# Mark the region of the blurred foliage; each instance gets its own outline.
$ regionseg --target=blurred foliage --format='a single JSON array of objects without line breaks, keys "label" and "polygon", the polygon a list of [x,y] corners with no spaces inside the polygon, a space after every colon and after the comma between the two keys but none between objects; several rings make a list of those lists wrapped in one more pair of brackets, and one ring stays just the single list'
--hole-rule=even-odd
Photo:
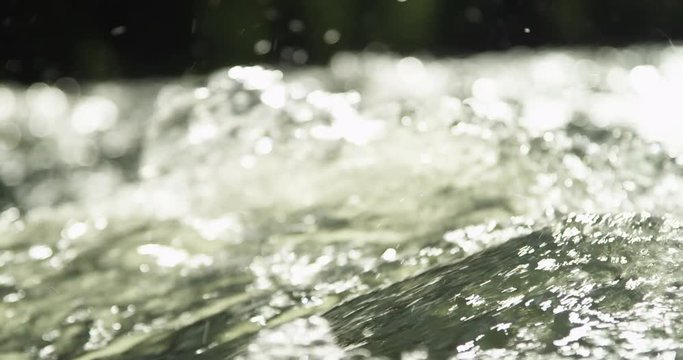
[{"label": "blurred foliage", "polygon": [[[203,73],[222,66],[239,63],[275,63],[289,65],[326,62],[332,54],[340,50],[384,49],[404,53],[431,53],[437,55],[452,55],[522,46],[587,45],[619,45],[648,41],[665,42],[683,38],[683,1],[673,0],[648,1],[586,0],[342,0],[199,0],[192,1],[130,0],[4,0],[0,7],[0,79],[22,81],[50,81],[67,76],[83,79],[99,79],[115,77],[141,77],[190,73]],[[335,31],[342,36],[337,41],[324,40],[327,31]],[[255,51],[255,44],[261,41],[261,51]]]}]

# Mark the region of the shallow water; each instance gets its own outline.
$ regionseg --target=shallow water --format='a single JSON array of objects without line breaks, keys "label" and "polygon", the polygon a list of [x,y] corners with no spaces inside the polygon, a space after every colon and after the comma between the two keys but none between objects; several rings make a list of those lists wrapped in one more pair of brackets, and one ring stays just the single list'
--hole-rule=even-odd
[{"label": "shallow water", "polygon": [[285,71],[255,67],[232,67],[203,78],[81,85],[64,80],[56,86],[0,87],[0,340],[0,351],[7,359],[364,358],[471,358],[564,357],[675,358],[683,344],[680,264],[683,170],[681,164],[683,49],[650,46],[621,49],[547,50],[484,54],[462,59],[420,59],[371,54],[338,54],[328,67]]}]

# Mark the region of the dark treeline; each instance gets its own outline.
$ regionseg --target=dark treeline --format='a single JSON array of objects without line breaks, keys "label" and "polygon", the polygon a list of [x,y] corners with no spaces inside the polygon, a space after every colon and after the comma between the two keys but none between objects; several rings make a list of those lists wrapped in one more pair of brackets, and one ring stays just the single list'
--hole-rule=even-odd
[{"label": "dark treeline", "polygon": [[82,79],[100,79],[124,77],[173,76],[189,73],[203,73],[222,66],[240,63],[269,63],[284,64],[325,63],[332,54],[340,50],[384,49],[406,54],[458,55],[482,51],[507,49],[515,46],[610,45],[619,46],[637,42],[668,42],[683,38],[683,0],[640,1],[618,0],[270,0],[16,0],[3,0],[0,5],[0,79],[23,82],[50,81],[67,76]]}]

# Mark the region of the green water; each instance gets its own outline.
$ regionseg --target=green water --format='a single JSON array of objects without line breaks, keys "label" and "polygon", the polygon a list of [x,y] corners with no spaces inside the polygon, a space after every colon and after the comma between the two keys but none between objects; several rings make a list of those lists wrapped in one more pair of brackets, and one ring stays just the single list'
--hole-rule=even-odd
[{"label": "green water", "polygon": [[675,358],[683,344],[680,262],[683,170],[679,164],[683,83],[683,51],[674,48],[642,47],[625,49],[562,50],[485,54],[470,58],[432,60],[368,54],[339,54],[328,67],[289,71],[237,66],[202,78],[61,86],[0,87],[0,359],[167,359],[520,358],[586,357],[595,358]]}]

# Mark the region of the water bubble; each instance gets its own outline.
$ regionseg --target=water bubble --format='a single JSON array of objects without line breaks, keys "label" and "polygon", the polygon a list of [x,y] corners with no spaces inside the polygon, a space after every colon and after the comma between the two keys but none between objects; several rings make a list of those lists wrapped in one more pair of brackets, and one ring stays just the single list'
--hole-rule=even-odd
[{"label": "water bubble", "polygon": [[568,84],[570,78],[571,70],[574,66],[574,60],[570,57],[564,54],[554,54],[550,55],[544,56],[533,62],[531,69],[531,74],[535,83],[539,86],[551,88],[556,88]]},{"label": "water bubble", "polygon": [[104,133],[99,144],[102,152],[106,157],[113,159],[121,157],[129,151],[131,147],[135,146],[135,142],[131,140],[130,135],[122,131],[112,131]]},{"label": "water bubble", "polygon": [[119,111],[115,103],[106,98],[97,96],[92,96],[81,99],[75,106],[71,118],[71,123],[75,131],[80,134],[89,134],[98,131],[104,131],[113,127],[117,123]]},{"label": "water bubble", "polygon": [[100,156],[98,147],[94,140],[86,138],[80,138],[78,139],[73,139],[69,142],[63,142],[59,144],[59,153],[62,161],[69,164],[86,167],[96,164],[99,157]]},{"label": "water bubble", "polygon": [[228,69],[228,75],[229,77],[242,83],[247,90],[265,90],[282,79],[283,75],[281,71],[277,70],[267,70],[262,67],[258,66],[242,67],[244,66],[236,66]]},{"label": "water bubble", "polygon": [[264,91],[260,96],[260,100],[265,104],[275,109],[279,109],[283,108],[286,104],[287,100],[287,94],[285,86],[274,86]]},{"label": "water bubble", "polygon": [[27,104],[28,105],[33,116],[54,118],[60,116],[66,111],[68,104],[65,94],[58,88],[51,87],[43,83],[37,83],[28,88],[25,95]]},{"label": "water bubble", "polygon": [[476,80],[472,86],[472,92],[473,96],[482,100],[489,100],[487,101],[495,100],[498,96],[497,86],[495,82],[491,79],[485,78],[481,78]]},{"label": "water bubble", "polygon": [[0,123],[0,149],[7,150],[11,150],[15,148],[19,145],[22,136],[21,131],[18,126],[13,123]]},{"label": "water bubble", "polygon": [[22,163],[19,159],[9,159],[0,164],[0,179],[5,185],[10,186],[16,186],[22,183],[26,176],[27,171],[26,164]]},{"label": "water bubble", "polygon": [[15,109],[16,99],[13,91],[5,87],[0,86],[0,121],[8,118],[14,114]]},{"label": "water bubble", "polygon": [[256,163],[256,159],[252,156],[243,156],[240,160],[240,164],[243,168],[247,169],[251,169],[255,167]]},{"label": "water bubble", "polygon": [[29,108],[30,113],[29,124],[29,129],[32,134],[37,137],[45,137],[51,134],[54,130],[56,119],[62,116],[68,107],[67,99],[64,93],[59,89],[50,87],[42,83],[38,83],[31,86],[26,92],[26,102]]},{"label": "water bubble", "polygon": [[629,73],[629,81],[634,90],[635,90],[639,93],[643,94],[655,92],[661,88],[661,80],[659,72],[657,68],[651,65],[640,65],[633,68]]},{"label": "water bubble", "polygon": [[399,60],[396,66],[400,76],[402,76],[410,78],[416,75],[421,75],[424,71],[424,66],[422,62],[418,59],[414,57],[406,57]]}]

